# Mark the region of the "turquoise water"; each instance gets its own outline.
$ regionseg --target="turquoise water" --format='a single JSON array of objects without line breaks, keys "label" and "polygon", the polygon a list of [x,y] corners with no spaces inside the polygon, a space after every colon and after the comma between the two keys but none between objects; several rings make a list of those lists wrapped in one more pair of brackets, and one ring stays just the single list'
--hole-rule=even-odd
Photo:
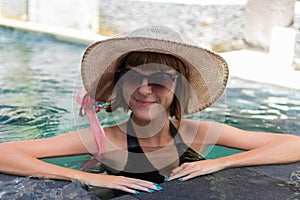
[{"label": "turquoise water", "polygon": [[[73,101],[75,93],[81,88],[79,72],[80,68],[80,60],[86,46],[73,44],[60,41],[38,34],[32,34],[6,28],[0,28],[0,136],[0,141],[9,141],[50,137],[88,126],[86,120],[78,118],[78,111],[79,107]],[[300,135],[300,91],[289,89],[232,78],[229,82],[225,95],[211,108],[187,117],[202,120],[213,120],[230,124],[243,129],[260,131],[289,133]],[[48,160],[52,162],[77,169],[88,157],[84,156],[80,157],[64,159],[60,158]],[[215,147],[208,157],[216,157],[234,153],[231,149]],[[101,123],[105,126],[113,124],[113,119],[106,113],[100,113]]]}]

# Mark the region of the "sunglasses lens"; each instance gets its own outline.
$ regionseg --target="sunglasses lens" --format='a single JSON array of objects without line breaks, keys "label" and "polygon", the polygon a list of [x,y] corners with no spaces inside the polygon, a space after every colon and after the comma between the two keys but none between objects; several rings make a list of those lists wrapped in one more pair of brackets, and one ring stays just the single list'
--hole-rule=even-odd
[{"label": "sunglasses lens", "polygon": [[171,75],[169,75],[165,73],[156,73],[150,76],[149,76],[148,80],[148,84],[152,86],[152,88],[156,91],[161,91],[171,89],[173,82],[170,76]]},{"label": "sunglasses lens", "polygon": [[172,75],[162,72],[157,72],[153,74],[149,75],[144,75],[134,70],[125,69],[119,73],[118,76],[121,81],[121,83],[122,87],[127,88],[133,88],[137,89],[142,83],[143,79],[146,78],[148,82],[148,85],[151,86],[152,90],[154,90],[154,92],[165,92],[170,90],[172,86],[174,79],[174,77],[172,80]]},{"label": "sunglasses lens", "polygon": [[140,85],[141,83],[141,79],[142,79],[141,75],[137,72],[133,71],[135,70],[132,70],[128,71],[123,77],[122,75],[123,88],[124,86],[127,87],[136,87]]}]

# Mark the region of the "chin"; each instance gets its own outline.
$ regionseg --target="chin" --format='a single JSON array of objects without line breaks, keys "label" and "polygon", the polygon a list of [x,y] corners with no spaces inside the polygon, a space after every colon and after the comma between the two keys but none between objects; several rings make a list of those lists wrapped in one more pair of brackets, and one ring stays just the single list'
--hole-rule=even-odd
[{"label": "chin", "polygon": [[167,116],[167,112],[161,105],[157,104],[155,107],[155,105],[148,108],[140,108],[132,109],[132,111],[135,117],[140,120],[144,121],[149,122],[155,119],[160,118],[165,118]]}]

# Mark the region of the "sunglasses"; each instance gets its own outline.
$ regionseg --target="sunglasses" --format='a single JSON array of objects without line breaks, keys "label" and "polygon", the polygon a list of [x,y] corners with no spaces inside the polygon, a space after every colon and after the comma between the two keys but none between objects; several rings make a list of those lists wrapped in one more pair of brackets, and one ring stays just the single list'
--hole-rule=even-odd
[{"label": "sunglasses", "polygon": [[116,74],[119,81],[120,79],[122,86],[127,87],[133,88],[137,89],[142,83],[142,82],[146,77],[148,84],[148,86],[151,86],[152,91],[160,93],[164,93],[169,91],[172,87],[174,82],[178,76],[178,74],[172,74],[164,72],[156,72],[148,75],[142,74],[133,69],[125,68],[118,70]]}]

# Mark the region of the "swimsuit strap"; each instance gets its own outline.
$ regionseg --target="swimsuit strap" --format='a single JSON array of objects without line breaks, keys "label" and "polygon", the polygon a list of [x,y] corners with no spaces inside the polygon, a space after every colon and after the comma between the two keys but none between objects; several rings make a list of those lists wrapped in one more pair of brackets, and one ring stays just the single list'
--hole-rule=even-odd
[{"label": "swimsuit strap", "polygon": [[137,153],[141,153],[143,152],[139,144],[138,140],[136,136],[136,134],[133,128],[132,123],[131,117],[130,117],[127,123],[127,148],[129,152],[134,152],[130,149],[134,149],[133,148],[137,150],[139,152],[133,151]]},{"label": "swimsuit strap", "polygon": [[176,147],[179,156],[180,162],[180,164],[184,163],[184,156],[185,156],[187,151],[193,151],[183,140],[178,130],[170,120],[170,132],[174,140],[174,143]]},{"label": "swimsuit strap", "polygon": [[194,150],[187,145],[183,140],[180,134],[177,129],[170,120],[170,132],[174,139],[174,141],[179,157],[180,165],[187,162],[192,162],[202,160],[206,159],[204,157],[204,156]]}]

